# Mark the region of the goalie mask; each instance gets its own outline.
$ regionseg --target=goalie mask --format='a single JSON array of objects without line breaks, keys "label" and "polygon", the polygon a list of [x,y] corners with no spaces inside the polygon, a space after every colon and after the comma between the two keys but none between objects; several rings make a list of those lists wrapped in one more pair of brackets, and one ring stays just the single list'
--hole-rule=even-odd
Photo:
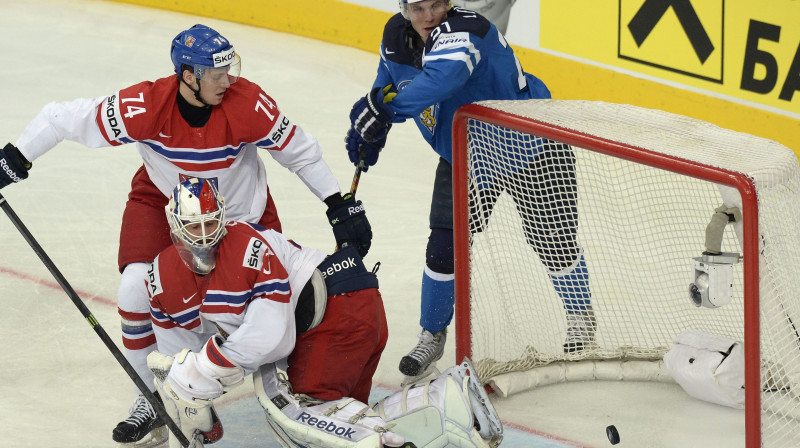
[{"label": "goalie mask", "polygon": [[180,182],[173,191],[166,209],[167,218],[171,229],[170,236],[182,260],[187,267],[194,272],[203,275],[209,273],[216,265],[216,250],[220,241],[226,233],[224,200],[219,194],[215,185],[209,179],[195,178],[189,178]]}]

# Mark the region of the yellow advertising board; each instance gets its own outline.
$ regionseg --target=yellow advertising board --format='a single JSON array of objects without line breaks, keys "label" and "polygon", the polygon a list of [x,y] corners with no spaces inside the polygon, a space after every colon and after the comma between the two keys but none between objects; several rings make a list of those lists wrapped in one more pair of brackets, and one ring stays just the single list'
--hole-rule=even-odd
[{"label": "yellow advertising board", "polygon": [[800,118],[800,0],[541,0],[540,45],[542,49],[561,53],[670,83],[690,87],[793,118]]}]

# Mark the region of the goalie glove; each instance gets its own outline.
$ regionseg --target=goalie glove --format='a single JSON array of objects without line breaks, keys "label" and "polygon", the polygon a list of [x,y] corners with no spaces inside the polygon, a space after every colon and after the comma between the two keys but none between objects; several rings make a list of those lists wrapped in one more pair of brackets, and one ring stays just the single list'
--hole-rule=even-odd
[{"label": "goalie glove", "polygon": [[391,90],[394,85],[390,84],[382,88],[378,87],[373,89],[364,97],[358,100],[351,109],[350,118],[352,127],[366,142],[371,143],[383,141],[384,143],[394,117],[395,113],[389,104],[398,93]]},{"label": "goalie glove", "polygon": [[[154,382],[168,415],[179,427],[190,444],[190,448],[200,448],[207,444],[213,443],[221,439],[223,432],[222,424],[214,411],[212,398],[222,394],[222,384],[197,372],[197,355],[187,349],[173,357],[155,351],[150,353],[147,358],[148,367],[154,374]],[[169,435],[169,448],[176,448],[182,446],[173,433]],[[203,393],[196,392],[203,389],[207,391]],[[200,398],[201,394],[210,398]],[[186,381],[198,381],[191,384]]]},{"label": "goalie glove", "polygon": [[0,189],[12,183],[20,182],[28,177],[28,172],[32,165],[22,154],[17,147],[8,142],[0,152]]}]

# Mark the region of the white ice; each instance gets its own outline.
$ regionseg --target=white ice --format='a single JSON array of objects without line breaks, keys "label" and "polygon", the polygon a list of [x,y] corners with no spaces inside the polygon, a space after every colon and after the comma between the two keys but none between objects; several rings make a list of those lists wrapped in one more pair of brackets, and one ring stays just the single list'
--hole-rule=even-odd
[{"label": "white ice", "polygon": [[[284,113],[318,138],[343,190],[348,189],[354,172],[342,145],[351,104],[371,86],[379,57],[375,54],[249,26],[121,4],[87,0],[1,0],[0,5],[0,36],[4,55],[0,78],[0,145],[13,141],[43,105],[49,102],[107,95],[137,82],[170,75],[169,43],[178,31],[200,22],[216,28],[232,41],[243,58],[243,76],[261,85],[278,103]],[[5,215],[0,217],[0,332],[5,347],[0,375],[0,447],[109,447],[112,427],[125,416],[134,397],[130,382],[121,368]],[[116,256],[121,215],[132,175],[142,163],[132,145],[111,149],[90,149],[66,141],[35,162],[30,178],[1,192],[115,342],[121,343],[115,296],[119,278]],[[615,423],[623,439],[619,446],[684,447],[744,446],[741,412],[696,403],[674,386],[589,383],[567,386],[552,386],[496,403],[509,432],[504,446],[530,447],[607,446],[605,427]],[[383,391],[396,389],[401,377],[396,367],[400,357],[415,343],[419,316],[419,287],[428,232],[427,217],[436,157],[411,124],[395,125],[378,164],[362,176],[358,196],[365,204],[375,235],[367,263],[381,262],[379,276],[390,328],[390,338],[374,381]],[[271,187],[286,233],[304,245],[333,250],[334,242],[320,201],[294,176],[265,156]],[[227,435],[216,447],[276,446],[265,437],[262,418],[249,390],[243,388],[220,404]],[[452,337],[440,368],[455,362]]]}]

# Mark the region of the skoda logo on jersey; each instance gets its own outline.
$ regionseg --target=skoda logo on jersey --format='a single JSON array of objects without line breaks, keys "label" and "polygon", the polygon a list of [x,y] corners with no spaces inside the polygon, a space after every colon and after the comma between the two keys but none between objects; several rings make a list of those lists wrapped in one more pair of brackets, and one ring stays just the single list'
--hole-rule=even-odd
[{"label": "skoda logo on jersey", "polygon": [[269,265],[264,266],[265,255],[271,255],[272,253],[266,243],[262,240],[252,236],[245,252],[243,262],[243,267],[257,270],[261,270],[263,266],[267,270],[269,270]]},{"label": "skoda logo on jersey", "polygon": [[215,53],[213,56],[214,68],[218,67],[230,65],[231,61],[233,61],[236,55],[236,54],[233,48],[227,50],[219,53]]}]

